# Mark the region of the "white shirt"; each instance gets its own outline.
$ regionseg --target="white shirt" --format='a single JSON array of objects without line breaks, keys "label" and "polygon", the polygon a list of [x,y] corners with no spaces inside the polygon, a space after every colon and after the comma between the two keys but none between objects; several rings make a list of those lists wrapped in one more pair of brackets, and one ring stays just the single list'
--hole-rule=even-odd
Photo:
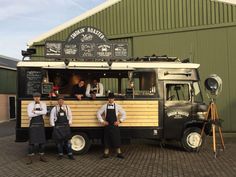
[{"label": "white shirt", "polygon": [[[35,102],[33,102],[29,103],[28,108],[27,106],[27,111],[29,119],[31,120],[32,117],[34,117],[42,115],[46,115],[47,111],[47,107],[45,103],[40,101],[40,102],[39,104],[35,104]],[[41,109],[41,111],[37,110],[34,109],[39,108]]]},{"label": "white shirt", "polygon": [[[96,93],[96,97],[99,97],[104,96],[104,88],[102,83],[98,83],[99,91],[100,92]],[[86,95],[87,97],[91,97],[90,92],[91,88],[91,84],[88,84],[86,88]]]},{"label": "white shirt", "polygon": [[[109,103],[108,103],[106,104],[105,104],[98,110],[97,115],[98,121],[102,123],[104,122],[104,119],[102,118],[102,114],[105,114],[105,118],[106,116],[107,109],[108,108],[111,106],[108,105]],[[126,113],[120,105],[115,103],[112,104],[114,108],[114,104],[115,104],[116,116],[118,117],[119,112],[121,115],[120,121],[122,122],[125,121],[126,117]],[[112,106],[110,107],[112,108]],[[107,107],[108,106],[107,105],[109,106]]]},{"label": "white shirt", "polygon": [[[57,121],[57,115],[60,109],[60,107],[61,106],[57,105],[56,106],[55,105],[51,111],[50,116],[50,124],[51,126],[55,126],[55,122]],[[63,109],[66,113],[67,119],[68,120],[70,125],[72,124],[72,113],[70,107],[67,105],[62,105],[62,111]]]}]

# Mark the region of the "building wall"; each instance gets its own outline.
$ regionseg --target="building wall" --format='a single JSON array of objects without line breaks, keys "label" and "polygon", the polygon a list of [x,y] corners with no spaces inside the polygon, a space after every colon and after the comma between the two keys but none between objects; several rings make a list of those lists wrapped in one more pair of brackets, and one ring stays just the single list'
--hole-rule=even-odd
[{"label": "building wall", "polygon": [[11,70],[0,68],[0,94],[15,94],[16,92],[16,71],[12,70]]},{"label": "building wall", "polygon": [[[236,59],[236,52],[235,48],[236,44],[236,26],[234,27],[215,28],[211,29],[201,30],[165,34],[135,37],[133,39],[133,52],[135,56],[143,56],[153,54],[159,55],[168,54],[168,56],[177,56],[181,58],[190,58],[192,62],[199,63],[201,64],[200,71],[200,75],[203,81],[209,75],[215,73],[221,77],[223,81],[223,91],[217,99],[217,104],[220,117],[225,120],[223,125],[225,131],[236,131],[236,120],[234,117],[236,114],[235,106],[236,108],[236,94],[235,90],[236,86],[236,82],[234,81],[236,64],[235,57]],[[206,94],[204,94],[206,102],[210,101],[206,96]]]},{"label": "building wall", "polygon": [[9,96],[11,96],[15,97],[17,95],[11,94],[0,94],[0,109],[1,107],[0,116],[0,123],[5,121],[9,121],[10,119],[10,113],[9,100]]},{"label": "building wall", "polygon": [[45,40],[35,43],[33,47],[36,47],[36,53],[32,59],[43,59],[44,51],[44,44],[46,40],[54,40],[65,41],[71,32],[82,26],[92,26],[96,27],[105,33],[109,39],[114,39],[127,38],[144,35],[168,33],[171,32],[191,30],[236,25],[236,6],[212,1],[210,0],[122,0],[122,1],[78,23],[51,36]]},{"label": "building wall", "polygon": [[7,121],[10,119],[10,113],[9,96],[16,96],[16,71],[12,70],[11,70],[0,68],[0,105],[1,110],[0,113],[0,122]]}]

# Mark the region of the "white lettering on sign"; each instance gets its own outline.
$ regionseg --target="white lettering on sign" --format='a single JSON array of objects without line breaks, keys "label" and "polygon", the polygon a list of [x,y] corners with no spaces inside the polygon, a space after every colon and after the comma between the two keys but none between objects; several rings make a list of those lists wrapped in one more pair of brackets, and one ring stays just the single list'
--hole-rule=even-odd
[{"label": "white lettering on sign", "polygon": [[93,28],[89,27],[87,28],[87,32],[88,32],[92,33],[96,35],[101,39],[103,40],[105,37],[101,32]]},{"label": "white lettering on sign", "polygon": [[73,39],[74,39],[80,34],[85,32],[85,28],[81,28],[77,30],[72,33],[70,37]]},{"label": "white lettering on sign", "polygon": [[168,112],[167,115],[169,117],[174,117],[174,119],[179,119],[184,117],[188,117],[189,115],[189,113],[188,112],[178,111],[170,111],[172,112]]}]

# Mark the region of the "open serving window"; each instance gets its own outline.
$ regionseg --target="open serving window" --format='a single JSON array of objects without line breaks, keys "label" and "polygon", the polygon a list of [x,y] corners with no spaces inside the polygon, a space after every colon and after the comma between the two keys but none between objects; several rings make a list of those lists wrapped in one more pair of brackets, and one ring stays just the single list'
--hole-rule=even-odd
[{"label": "open serving window", "polygon": [[49,97],[51,92],[57,92],[57,95],[62,94],[66,97],[73,97],[71,94],[73,85],[78,84],[79,80],[83,79],[85,82],[85,86],[90,83],[93,78],[99,78],[100,82],[104,87],[104,97],[106,97],[109,92],[114,92],[117,98],[128,98],[132,99],[135,98],[156,97],[156,76],[155,71],[144,71],[122,70],[103,70],[71,69],[67,69],[27,68],[21,68],[19,75],[19,79],[18,83],[20,86],[19,93],[20,97],[32,97],[33,92],[38,92],[42,93],[42,97],[46,98]]}]

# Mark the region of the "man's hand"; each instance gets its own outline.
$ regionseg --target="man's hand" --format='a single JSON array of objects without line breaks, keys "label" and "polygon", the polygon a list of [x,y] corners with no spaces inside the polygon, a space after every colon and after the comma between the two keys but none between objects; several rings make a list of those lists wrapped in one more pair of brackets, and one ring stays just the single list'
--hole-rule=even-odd
[{"label": "man's hand", "polygon": [[114,124],[116,126],[118,126],[120,122],[119,121],[115,121]]},{"label": "man's hand", "polygon": [[107,126],[109,123],[106,121],[104,121],[103,124],[105,126]]},{"label": "man's hand", "polygon": [[82,95],[76,95],[76,97],[79,101],[80,100],[82,99]]}]

